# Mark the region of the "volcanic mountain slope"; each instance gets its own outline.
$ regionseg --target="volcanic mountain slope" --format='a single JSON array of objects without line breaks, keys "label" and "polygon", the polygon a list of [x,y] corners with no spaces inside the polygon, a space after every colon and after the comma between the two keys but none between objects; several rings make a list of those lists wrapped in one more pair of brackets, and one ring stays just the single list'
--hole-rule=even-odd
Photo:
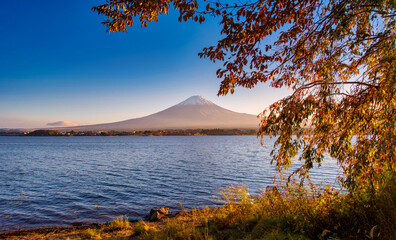
[{"label": "volcanic mountain slope", "polygon": [[97,131],[102,130],[114,130],[121,131],[142,130],[175,129],[212,129],[216,128],[227,129],[233,128],[244,129],[255,129],[258,127],[259,121],[255,115],[234,112],[216,105],[210,101],[200,96],[192,96],[186,100],[169,108],[154,114],[143,117],[118,122],[102,124],[61,128],[57,129],[84,131],[91,130]]}]

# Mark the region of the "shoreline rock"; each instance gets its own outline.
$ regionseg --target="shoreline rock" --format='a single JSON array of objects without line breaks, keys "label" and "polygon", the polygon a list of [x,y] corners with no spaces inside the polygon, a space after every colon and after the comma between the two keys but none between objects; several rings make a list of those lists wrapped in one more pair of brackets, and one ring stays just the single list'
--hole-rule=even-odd
[{"label": "shoreline rock", "polygon": [[168,215],[169,213],[169,208],[159,207],[158,207],[150,210],[149,217],[148,216],[149,221],[155,221],[159,220],[164,217]]}]

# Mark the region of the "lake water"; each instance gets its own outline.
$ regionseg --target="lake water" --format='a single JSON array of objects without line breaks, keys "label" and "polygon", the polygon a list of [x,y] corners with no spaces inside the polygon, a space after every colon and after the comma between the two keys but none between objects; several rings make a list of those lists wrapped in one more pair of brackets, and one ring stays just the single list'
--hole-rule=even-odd
[{"label": "lake water", "polygon": [[[151,208],[159,206],[169,207],[171,211],[177,211],[179,207],[178,202],[187,208],[214,205],[213,195],[217,194],[217,188],[243,183],[248,184],[252,193],[271,184],[275,174],[275,166],[270,165],[270,155],[274,139],[267,139],[263,147],[255,136],[191,136],[159,137],[0,137],[0,232],[26,228],[32,228],[55,225],[66,226],[76,222],[107,222],[120,215],[126,215],[131,219],[138,219],[146,216]],[[314,170],[312,176],[315,180],[334,184],[338,168],[335,160],[327,159],[321,169]]]}]

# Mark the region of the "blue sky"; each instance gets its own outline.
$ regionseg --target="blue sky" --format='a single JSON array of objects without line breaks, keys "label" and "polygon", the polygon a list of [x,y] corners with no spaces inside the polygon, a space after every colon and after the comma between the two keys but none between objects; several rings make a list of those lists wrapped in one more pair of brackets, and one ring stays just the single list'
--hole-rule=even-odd
[{"label": "blue sky", "polygon": [[168,16],[161,16],[159,22],[150,24],[146,29],[137,24],[126,33],[106,33],[106,29],[100,22],[106,18],[91,11],[91,7],[104,1],[92,1],[14,0],[3,3],[0,12],[2,19],[0,23],[1,32],[0,45],[0,128],[10,128],[45,127],[48,122],[66,121],[79,124],[111,122],[144,116],[167,108],[193,95],[200,95],[223,107],[239,112],[258,114],[271,103],[287,94],[287,90],[270,89],[264,85],[251,89],[237,89],[234,95],[216,97],[220,81],[216,77],[215,72],[221,63],[214,64],[207,59],[200,59],[197,54],[205,47],[215,44],[219,37],[219,19],[211,19],[202,24],[191,22],[177,22],[177,15],[173,12]]}]

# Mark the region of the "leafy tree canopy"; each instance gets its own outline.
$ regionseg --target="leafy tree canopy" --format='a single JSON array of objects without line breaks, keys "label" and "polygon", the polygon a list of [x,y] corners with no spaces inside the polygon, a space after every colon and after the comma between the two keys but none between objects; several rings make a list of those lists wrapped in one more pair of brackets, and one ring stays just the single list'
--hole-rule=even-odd
[{"label": "leafy tree canopy", "polygon": [[396,0],[250,0],[240,1],[155,0],[107,0],[107,3],[93,8],[98,13],[106,16],[107,20],[103,22],[109,31],[125,31],[137,21],[144,27],[150,22],[158,20],[159,15],[168,13],[169,9],[173,8],[179,12],[179,21],[191,20],[202,23],[207,17],[220,17],[222,39],[212,46],[203,49],[199,56],[210,60],[223,62],[223,67],[217,70],[217,77],[222,79],[218,95],[224,95],[233,91],[238,86],[251,88],[260,83],[269,82],[271,86],[277,88],[286,87],[293,90],[293,94],[276,102],[261,114],[262,120],[258,135],[277,135],[273,157],[279,171],[289,168],[293,158],[299,155],[303,165],[295,172],[305,177],[316,162],[320,165],[326,153],[337,159],[343,170],[343,182],[351,191],[365,183],[374,187],[380,183],[385,172],[394,171],[396,150],[396,98],[396,39],[395,30]]}]

